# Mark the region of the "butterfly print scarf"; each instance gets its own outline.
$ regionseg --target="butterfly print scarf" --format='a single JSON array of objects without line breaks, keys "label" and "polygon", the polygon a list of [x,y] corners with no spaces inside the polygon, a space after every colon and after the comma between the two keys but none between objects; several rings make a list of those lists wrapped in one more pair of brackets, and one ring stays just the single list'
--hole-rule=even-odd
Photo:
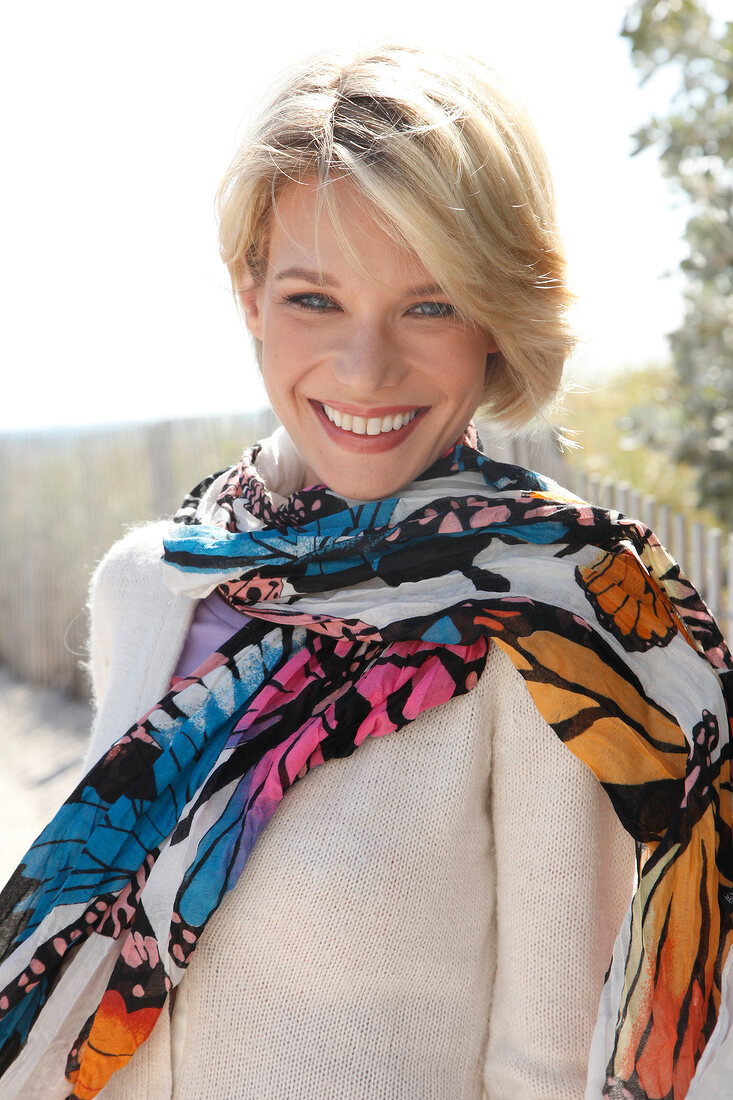
[{"label": "butterfly print scarf", "polygon": [[164,566],[172,592],[201,597],[217,588],[232,606],[248,612],[241,629],[138,720],[89,771],[23,860],[0,898],[0,1068],[3,1097],[33,1095],[91,1100],[146,1040],[225,894],[235,885],[253,846],[289,788],[316,765],[354,752],[365,738],[393,734],[422,712],[471,690],[481,676],[490,644],[500,645],[518,669],[538,709],[567,747],[594,772],[638,846],[638,884],[608,972],[591,1054],[588,1096],[657,1100],[691,1096],[731,1045],[730,939],[733,884],[730,765],[733,664],[719,629],[693,587],[648,528],[615,512],[594,508],[536,474],[492,461],[464,439],[397,497],[369,502],[346,501],[320,486],[277,499],[258,472],[266,457],[293,449],[282,432],[245,453],[241,464],[202,483],[186,500],[165,541]]}]

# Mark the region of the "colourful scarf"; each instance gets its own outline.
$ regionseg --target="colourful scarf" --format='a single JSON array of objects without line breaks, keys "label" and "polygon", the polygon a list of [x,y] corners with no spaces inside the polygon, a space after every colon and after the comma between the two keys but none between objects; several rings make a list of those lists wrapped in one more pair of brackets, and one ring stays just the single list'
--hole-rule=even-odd
[{"label": "colourful scarf", "polygon": [[624,825],[639,843],[639,883],[609,971],[591,1056],[592,1095],[658,1100],[685,1096],[701,1055],[705,1065],[726,1040],[730,996],[727,960],[733,897],[730,763],[733,662],[708,609],[648,528],[616,513],[594,508],[533,473],[493,462],[464,441],[440,459],[397,499],[349,503],[320,486],[274,502],[256,469],[260,446],[246,452],[241,465],[203,483],[188,497],[165,544],[166,581],[174,591],[202,597],[216,588],[250,616],[237,633],[127,731],[89,772],[24,858],[1,897],[0,1060],[4,1096],[57,1096],[64,1071],[73,1099],[91,1099],[147,1038],[172,989],[180,980],[210,917],[236,882],[252,848],[288,788],[317,764],[352,753],[365,738],[394,732],[426,710],[470,690],[478,682],[492,640],[511,657],[540,711],[566,745],[600,779]]}]

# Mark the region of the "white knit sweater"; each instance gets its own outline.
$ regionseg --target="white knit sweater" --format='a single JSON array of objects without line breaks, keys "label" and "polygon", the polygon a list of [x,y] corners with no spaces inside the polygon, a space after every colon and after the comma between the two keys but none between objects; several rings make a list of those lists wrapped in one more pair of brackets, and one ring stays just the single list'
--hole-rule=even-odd
[{"label": "white knit sweater", "polygon": [[[586,1063],[603,978],[633,884],[633,844],[618,824],[604,792],[539,715],[519,675],[496,645],[478,686],[467,695],[424,713],[399,733],[365,742],[350,758],[321,765],[290,790],[253,852],[238,884],[212,919],[177,994],[172,1020],[163,1013],[150,1039],[100,1094],[106,1100],[528,1100],[569,1100],[584,1094]],[[194,603],[165,589],[159,560],[164,524],[138,529],[112,548],[95,575],[92,592],[92,670],[98,713],[88,760],[97,757],[166,691],[189,627]]]}]

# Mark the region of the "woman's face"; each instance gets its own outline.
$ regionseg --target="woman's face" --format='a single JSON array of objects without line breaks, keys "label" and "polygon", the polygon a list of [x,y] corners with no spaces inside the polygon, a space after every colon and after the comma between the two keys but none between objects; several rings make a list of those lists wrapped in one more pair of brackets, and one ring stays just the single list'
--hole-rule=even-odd
[{"label": "woman's face", "polygon": [[374,221],[348,181],[336,181],[332,185],[351,246],[364,267],[362,271],[342,249],[325,209],[318,214],[315,184],[289,184],[280,197],[272,231],[266,278],[256,287],[242,293],[248,327],[263,345],[262,375],[273,408],[307,463],[306,484],[322,482],[339,495],[365,500],[389,496],[403,488],[460,438],[482,397],[487,354],[497,349],[491,337],[460,318],[416,255],[403,252]]}]

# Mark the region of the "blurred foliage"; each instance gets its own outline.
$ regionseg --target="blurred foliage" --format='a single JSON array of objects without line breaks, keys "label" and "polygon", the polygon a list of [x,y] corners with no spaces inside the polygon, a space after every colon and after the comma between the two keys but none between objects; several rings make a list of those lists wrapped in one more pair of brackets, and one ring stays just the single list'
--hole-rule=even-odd
[{"label": "blurred foliage", "polygon": [[711,510],[699,507],[695,469],[688,463],[671,458],[669,449],[659,445],[659,439],[674,439],[678,429],[678,384],[671,366],[651,365],[647,367],[618,372],[597,389],[575,386],[564,396],[562,421],[578,448],[566,451],[566,460],[591,474],[629,484],[675,511],[684,512],[690,520],[700,520],[712,528],[718,520]]},{"label": "blurred foliage", "polygon": [[661,70],[674,70],[680,81],[666,114],[654,117],[635,136],[638,151],[656,147],[663,171],[692,207],[685,235],[690,252],[682,267],[687,279],[685,316],[683,326],[670,337],[678,384],[675,396],[684,413],[671,435],[663,431],[655,441],[695,470],[699,500],[730,527],[733,521],[733,22],[716,22],[698,0],[639,0],[630,7],[622,32],[631,44],[633,61],[641,74],[642,84]]}]

